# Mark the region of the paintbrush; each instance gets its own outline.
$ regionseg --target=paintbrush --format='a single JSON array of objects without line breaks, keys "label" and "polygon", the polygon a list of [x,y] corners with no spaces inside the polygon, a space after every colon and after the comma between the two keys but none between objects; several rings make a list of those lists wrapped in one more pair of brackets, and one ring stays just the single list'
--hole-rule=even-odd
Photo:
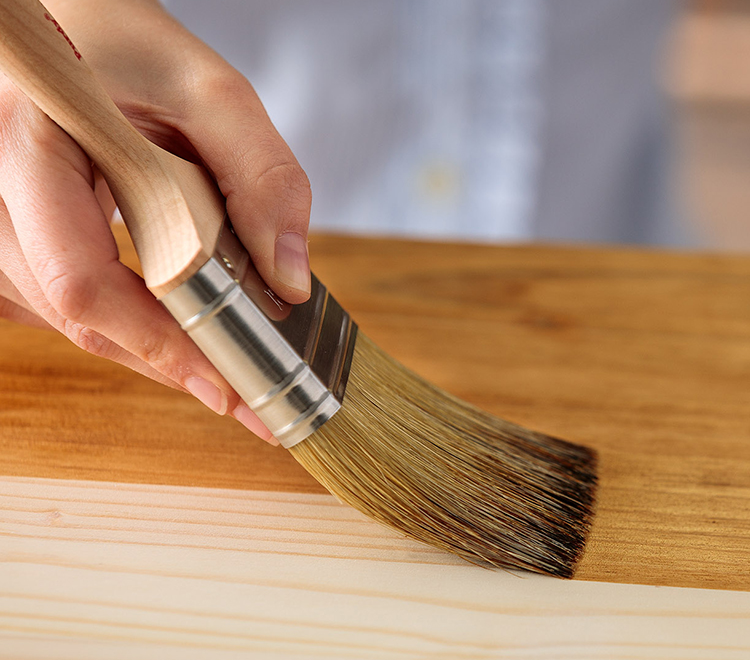
[{"label": "paintbrush", "polygon": [[104,91],[61,26],[37,0],[4,0],[0,20],[2,71],[82,147],[106,178],[136,247],[146,283],[236,391],[278,439],[309,472],[342,501],[409,536],[479,563],[570,577],[583,550],[592,515],[596,485],[596,457],[593,451],[495,418],[425,382],[375,347],[313,275],[310,301],[293,307],[277,299],[257,274],[226,217],[224,200],[206,171],[153,145],[135,130]]}]

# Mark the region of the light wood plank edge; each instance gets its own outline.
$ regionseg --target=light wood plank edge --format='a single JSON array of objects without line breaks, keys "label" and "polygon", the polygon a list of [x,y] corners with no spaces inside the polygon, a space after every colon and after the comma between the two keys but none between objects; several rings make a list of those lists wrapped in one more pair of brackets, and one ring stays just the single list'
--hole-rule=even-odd
[{"label": "light wood plank edge", "polygon": [[740,659],[750,654],[750,593],[568,581],[478,568],[404,539],[338,503],[330,496],[5,477],[0,479],[0,656],[19,658],[133,658],[323,658],[597,658],[683,658]]}]

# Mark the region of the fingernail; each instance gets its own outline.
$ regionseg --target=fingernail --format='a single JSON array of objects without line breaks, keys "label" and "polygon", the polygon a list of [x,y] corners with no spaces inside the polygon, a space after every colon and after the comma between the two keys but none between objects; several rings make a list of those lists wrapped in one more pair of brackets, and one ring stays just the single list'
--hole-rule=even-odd
[{"label": "fingernail", "polygon": [[226,394],[220,390],[217,386],[205,379],[193,376],[186,379],[184,384],[187,390],[209,408],[220,415],[224,415],[227,411],[228,401]]},{"label": "fingernail", "polygon": [[275,260],[274,264],[276,277],[283,283],[293,288],[310,293],[310,277],[309,262],[306,239],[300,234],[293,232],[283,234],[277,238],[275,246]]},{"label": "fingernail", "polygon": [[279,442],[271,433],[270,431],[252,411],[245,403],[241,403],[232,411],[231,415],[244,426],[253,433],[273,446],[278,446]]}]

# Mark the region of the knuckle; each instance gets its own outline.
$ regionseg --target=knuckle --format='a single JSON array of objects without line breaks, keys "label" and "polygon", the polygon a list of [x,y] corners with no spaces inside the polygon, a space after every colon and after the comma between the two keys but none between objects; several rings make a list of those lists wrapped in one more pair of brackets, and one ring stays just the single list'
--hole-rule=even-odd
[{"label": "knuckle", "polygon": [[64,323],[63,332],[67,338],[80,348],[89,353],[101,357],[107,357],[110,342],[101,334],[86,325],[67,320]]},{"label": "knuckle", "polygon": [[56,124],[43,115],[33,117],[26,130],[26,137],[27,143],[31,146],[33,153],[42,154],[50,154],[59,150],[66,137]]},{"label": "knuckle", "polygon": [[199,96],[213,102],[229,100],[234,102],[247,99],[249,95],[254,102],[257,98],[251,84],[245,77],[235,70],[231,69],[218,72],[212,67],[198,69],[193,72],[191,89]]},{"label": "knuckle", "polygon": [[74,322],[79,322],[83,321],[94,304],[96,297],[96,287],[91,279],[85,275],[72,269],[63,262],[55,259],[51,259],[43,264],[38,273],[38,278],[41,289],[50,305],[62,318]]},{"label": "knuckle", "polygon": [[5,136],[12,127],[14,127],[19,118],[23,113],[26,102],[19,94],[17,88],[4,76],[0,78],[0,135]]},{"label": "knuckle", "polygon": [[15,87],[10,88],[5,84],[0,83],[0,137],[4,143],[16,143],[46,146],[56,137],[59,130],[32,102]]},{"label": "knuckle", "polygon": [[165,373],[169,372],[170,354],[168,342],[165,336],[160,335],[151,337],[141,345],[139,357],[145,362],[161,373]]},{"label": "knuckle", "polygon": [[13,151],[18,142],[18,124],[21,119],[21,108],[13,95],[2,90],[0,93],[0,164],[2,164],[4,170],[7,169],[6,163],[8,155]]},{"label": "knuckle", "polygon": [[278,200],[284,204],[286,213],[291,212],[303,215],[308,215],[312,200],[312,194],[309,180],[304,170],[295,160],[285,160],[271,165],[261,172],[256,181],[255,187],[258,192]]}]

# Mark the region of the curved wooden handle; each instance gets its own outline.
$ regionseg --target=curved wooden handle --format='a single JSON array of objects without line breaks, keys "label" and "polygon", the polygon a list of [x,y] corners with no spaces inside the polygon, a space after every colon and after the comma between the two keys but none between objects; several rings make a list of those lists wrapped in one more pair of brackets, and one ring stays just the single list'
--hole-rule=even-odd
[{"label": "curved wooden handle", "polygon": [[0,69],[32,100],[79,144],[102,172],[110,187],[133,240],[143,269],[147,286],[158,298],[167,293],[199,269],[213,253],[225,213],[224,200],[205,170],[162,150],[142,136],[118,110],[62,28],[42,4],[35,0],[3,0],[0,12]]}]

